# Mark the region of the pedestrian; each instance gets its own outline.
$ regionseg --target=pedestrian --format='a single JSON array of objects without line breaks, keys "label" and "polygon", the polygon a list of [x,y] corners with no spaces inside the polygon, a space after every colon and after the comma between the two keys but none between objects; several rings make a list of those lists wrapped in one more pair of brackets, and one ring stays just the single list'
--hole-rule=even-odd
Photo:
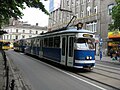
[{"label": "pedestrian", "polygon": [[120,48],[117,52],[117,56],[119,63],[120,61]]},{"label": "pedestrian", "polygon": [[112,60],[117,60],[117,54],[115,50],[113,50],[112,55]]},{"label": "pedestrian", "polygon": [[110,56],[112,59],[113,55],[113,49],[110,49]]}]

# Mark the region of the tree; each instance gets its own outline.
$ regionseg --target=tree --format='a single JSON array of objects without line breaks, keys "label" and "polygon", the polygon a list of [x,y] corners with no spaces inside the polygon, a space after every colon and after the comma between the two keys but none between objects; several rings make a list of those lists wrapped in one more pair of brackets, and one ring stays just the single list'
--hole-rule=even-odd
[{"label": "tree", "polygon": [[0,0],[0,28],[5,24],[9,23],[9,19],[13,17],[13,18],[18,19],[18,18],[22,18],[23,14],[21,11],[21,10],[25,9],[25,4],[29,7],[39,8],[41,10],[46,14],[49,15],[48,11],[46,10],[43,4],[40,0]]},{"label": "tree", "polygon": [[111,12],[112,15],[113,23],[109,25],[109,30],[120,30],[120,0],[116,0],[116,4],[112,9],[112,14]]}]

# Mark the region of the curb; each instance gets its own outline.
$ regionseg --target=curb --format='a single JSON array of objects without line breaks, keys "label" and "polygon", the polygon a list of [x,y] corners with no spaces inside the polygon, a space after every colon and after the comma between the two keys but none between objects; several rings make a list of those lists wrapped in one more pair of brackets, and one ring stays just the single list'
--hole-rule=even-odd
[{"label": "curb", "polygon": [[29,88],[31,87],[27,85],[20,74],[19,69],[14,65],[13,61],[9,59],[7,55],[6,56],[7,60],[11,71],[15,80],[15,88],[17,88],[17,90],[32,90]]}]

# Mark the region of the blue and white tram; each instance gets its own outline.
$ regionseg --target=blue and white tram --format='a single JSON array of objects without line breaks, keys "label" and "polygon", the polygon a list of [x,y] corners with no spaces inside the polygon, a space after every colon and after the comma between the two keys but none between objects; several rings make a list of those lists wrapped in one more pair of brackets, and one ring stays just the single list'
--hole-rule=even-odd
[{"label": "blue and white tram", "polygon": [[42,58],[48,59],[61,64],[69,67],[82,68],[91,68],[95,66],[95,55],[94,38],[94,33],[90,31],[82,29],[78,30],[75,28],[71,27],[66,30],[59,31],[55,32],[55,31],[47,33],[45,33],[39,36],[31,38],[29,38],[25,40],[26,44],[25,53],[31,54],[39,57]]}]

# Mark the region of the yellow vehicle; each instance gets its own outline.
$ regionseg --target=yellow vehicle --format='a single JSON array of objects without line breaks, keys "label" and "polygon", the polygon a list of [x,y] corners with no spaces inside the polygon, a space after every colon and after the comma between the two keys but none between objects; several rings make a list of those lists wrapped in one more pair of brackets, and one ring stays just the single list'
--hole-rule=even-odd
[{"label": "yellow vehicle", "polygon": [[5,50],[11,49],[11,43],[9,41],[1,40],[0,41],[0,45],[4,51]]}]

